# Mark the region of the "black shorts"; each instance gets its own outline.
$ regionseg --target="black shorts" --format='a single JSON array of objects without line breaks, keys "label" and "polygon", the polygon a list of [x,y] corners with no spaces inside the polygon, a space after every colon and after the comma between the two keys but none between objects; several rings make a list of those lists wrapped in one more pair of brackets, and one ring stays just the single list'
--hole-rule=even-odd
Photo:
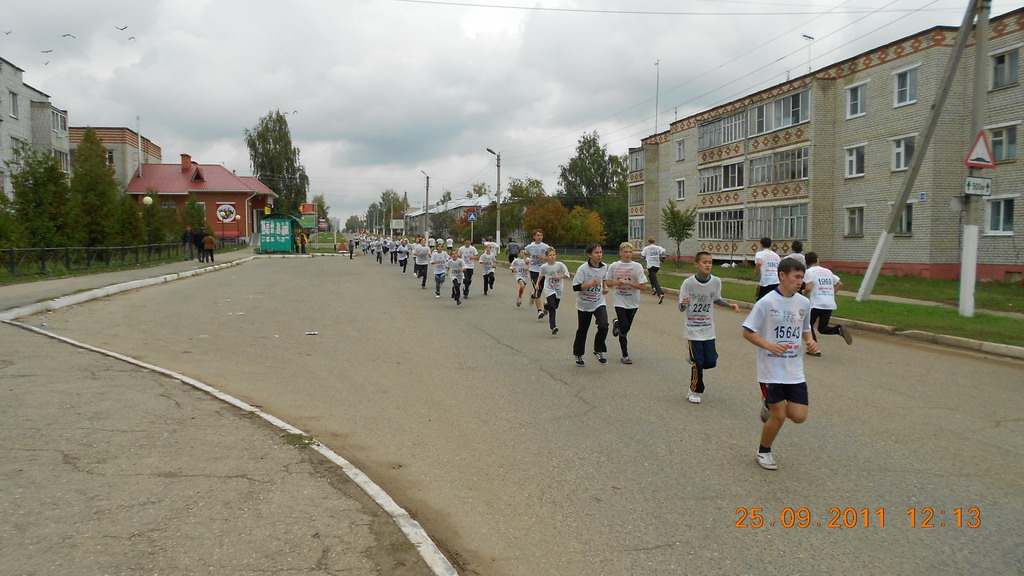
[{"label": "black shorts", "polygon": [[797,384],[761,384],[766,387],[767,393],[766,399],[768,404],[772,404],[784,401],[807,406],[809,402],[808,390],[806,382]]}]

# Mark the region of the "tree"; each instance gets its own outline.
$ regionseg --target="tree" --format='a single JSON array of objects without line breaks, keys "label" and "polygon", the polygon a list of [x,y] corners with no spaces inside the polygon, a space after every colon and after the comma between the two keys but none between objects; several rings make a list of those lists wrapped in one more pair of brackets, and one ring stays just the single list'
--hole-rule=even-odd
[{"label": "tree", "polygon": [[77,149],[72,166],[72,176],[70,184],[70,201],[71,225],[75,243],[80,246],[91,247],[112,245],[116,243],[111,225],[119,211],[118,204],[119,187],[116,181],[113,167],[106,163],[106,150],[92,128],[87,128]]},{"label": "tree", "polygon": [[306,202],[309,186],[309,180],[304,167],[300,161],[300,150],[293,145],[287,119],[277,109],[261,118],[253,129],[244,129],[245,141],[248,148],[253,175],[277,193],[276,211],[299,216],[299,205]]},{"label": "tree", "polygon": [[533,205],[527,208],[524,220],[524,226],[527,236],[531,236],[530,230],[539,229],[543,231],[546,243],[553,245],[562,244],[567,241],[567,223],[569,215],[569,211],[557,198],[549,197],[538,198]]},{"label": "tree", "polygon": [[182,230],[187,226],[191,226],[194,231],[207,227],[206,214],[204,208],[198,202],[195,194],[189,194],[180,216],[181,221],[179,226]]},{"label": "tree", "polygon": [[122,246],[128,246],[137,245],[144,242],[145,236],[145,231],[140,207],[135,198],[129,195],[121,195],[117,205],[116,215],[114,221],[114,228],[110,239],[113,245]]},{"label": "tree", "polygon": [[601,216],[607,236],[606,240],[612,245],[617,245],[628,239],[628,160],[626,156],[612,156],[608,157],[612,186],[604,197],[597,200],[593,209]]},{"label": "tree", "polygon": [[614,179],[616,175],[605,146],[601,145],[597,131],[580,137],[575,154],[566,165],[559,165],[559,178],[560,194],[570,199],[603,197],[616,186]]},{"label": "tree", "polygon": [[578,206],[569,212],[566,227],[567,236],[565,242],[572,245],[584,245],[592,243],[602,243],[605,239],[604,224],[597,212],[588,210],[582,206]]},{"label": "tree", "polygon": [[12,202],[5,193],[0,192],[0,247],[14,247],[23,246],[25,241],[24,232],[20,224],[15,215]]},{"label": "tree", "polygon": [[[69,224],[70,218],[68,177],[61,169],[58,159],[48,151],[39,150],[21,144],[15,151],[21,159],[21,166],[11,171],[14,216],[26,234],[26,247],[53,247],[70,244]],[[12,162],[7,162],[8,169],[12,168]]]},{"label": "tree", "polygon": [[176,224],[175,212],[161,207],[158,197],[158,193],[154,188],[149,188],[146,195],[153,199],[151,205],[144,205],[142,209],[142,220],[144,232],[144,243],[149,244],[162,244],[168,242],[170,232]]},{"label": "tree", "polygon": [[316,206],[316,211],[318,218],[324,219],[324,221],[328,221],[329,213],[329,208],[326,203],[325,197],[323,194],[313,195],[312,203]]},{"label": "tree", "polygon": [[679,209],[673,200],[669,200],[665,207],[662,208],[662,228],[676,243],[676,256],[681,257],[681,243],[690,237],[696,224],[697,214],[696,206],[684,211]]},{"label": "tree", "polygon": [[[524,219],[527,208],[533,205],[541,198],[545,196],[545,191],[541,180],[532,177],[524,179],[511,178],[502,203],[502,227],[507,236],[512,236],[525,229]],[[493,208],[489,207],[485,210],[484,219],[492,218],[487,226],[488,230],[496,227],[495,217],[489,216]],[[497,239],[500,243],[503,239]]]},{"label": "tree", "polygon": [[365,229],[365,222],[356,215],[351,215],[346,221],[344,227],[347,231],[348,230],[355,232]]}]

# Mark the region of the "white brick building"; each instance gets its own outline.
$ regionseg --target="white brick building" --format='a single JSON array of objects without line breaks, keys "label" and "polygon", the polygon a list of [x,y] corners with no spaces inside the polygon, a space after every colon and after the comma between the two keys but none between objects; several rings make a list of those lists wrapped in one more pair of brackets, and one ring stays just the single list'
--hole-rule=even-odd
[{"label": "white brick building", "polygon": [[24,83],[22,69],[0,57],[0,193],[12,195],[10,171],[21,165],[19,145],[26,144],[40,150],[48,150],[59,159],[64,173],[70,173],[70,151],[67,111],[52,106],[48,95]]},{"label": "white brick building", "polygon": [[[761,236],[771,236],[779,253],[789,253],[792,241],[799,240],[835,270],[863,272],[884,229],[938,89],[958,29],[937,26],[778,85],[672,123],[667,131],[650,136],[630,152],[629,238],[637,242],[654,235],[666,248],[675,244],[661,228],[661,208],[672,201],[682,209],[698,208],[696,236],[682,245],[684,257],[705,249],[721,260],[751,260]],[[1024,273],[1024,167],[1015,144],[1024,122],[1024,87],[1020,82],[1019,56],[1024,49],[1024,8],[991,19],[988,52],[984,63],[988,85],[984,125],[998,165],[979,174],[993,179],[993,196],[972,201],[981,225],[978,278],[1019,281]],[[952,204],[961,197],[968,170],[963,164],[975,135],[970,133],[970,104],[974,62],[973,39],[964,55],[942,117],[917,180],[901,228],[888,251],[884,273],[951,279],[958,276],[964,212]]]}]

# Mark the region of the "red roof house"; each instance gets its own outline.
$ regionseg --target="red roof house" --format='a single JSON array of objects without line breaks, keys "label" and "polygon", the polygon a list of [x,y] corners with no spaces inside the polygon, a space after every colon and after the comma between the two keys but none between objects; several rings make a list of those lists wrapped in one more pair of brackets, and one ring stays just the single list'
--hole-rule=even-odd
[{"label": "red roof house", "polygon": [[221,238],[249,237],[255,232],[260,217],[277,196],[271,189],[254,177],[240,177],[219,164],[201,164],[193,162],[189,154],[181,154],[181,164],[142,164],[140,171],[136,172],[126,187],[126,193],[135,196],[139,202],[154,189],[162,206],[182,210],[190,194],[195,194],[197,202],[205,207],[207,223],[214,235]]}]

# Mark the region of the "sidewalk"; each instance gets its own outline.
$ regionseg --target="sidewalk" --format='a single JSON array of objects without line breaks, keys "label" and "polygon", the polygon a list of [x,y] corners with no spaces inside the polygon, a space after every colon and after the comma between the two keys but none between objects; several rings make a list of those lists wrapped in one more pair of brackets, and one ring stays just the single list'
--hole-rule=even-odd
[{"label": "sidewalk", "polygon": [[[414,537],[421,528],[384,494],[367,495],[373,482],[354,482],[362,473],[322,446],[300,447],[308,437],[254,408],[243,411],[151,367],[82,348],[6,323],[0,325],[0,377],[0,441],[7,455],[0,463],[0,566],[9,574],[168,574],[339,573],[420,576],[455,573],[425,535]],[[82,292],[117,285],[126,288],[214,270],[191,261],[133,270],[0,287],[0,312],[7,321],[15,309],[48,309],[54,298],[81,299]],[[237,264],[253,256],[250,249],[218,255],[217,267]]]}]

